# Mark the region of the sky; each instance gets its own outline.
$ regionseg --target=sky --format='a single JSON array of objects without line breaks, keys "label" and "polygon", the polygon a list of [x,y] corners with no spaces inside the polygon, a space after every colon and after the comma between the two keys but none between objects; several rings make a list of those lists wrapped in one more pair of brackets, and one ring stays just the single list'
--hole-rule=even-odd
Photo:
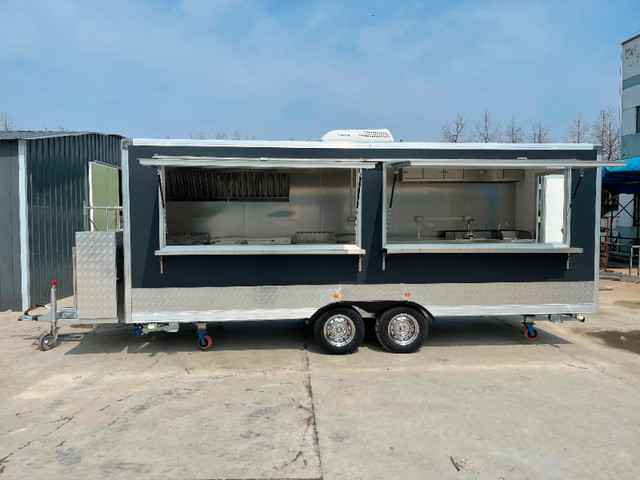
[{"label": "sky", "polygon": [[316,140],[329,130],[349,128],[388,128],[398,141],[440,141],[441,125],[461,113],[471,127],[487,109],[492,118],[504,126],[513,119],[527,133],[538,120],[550,128],[552,139],[561,142],[572,119],[580,111],[589,121],[603,108],[620,109],[620,43],[640,31],[640,0],[528,1],[490,0],[486,1],[274,0],[0,0],[0,112],[7,113],[18,129],[59,129],[116,133],[129,137],[186,138],[238,132],[242,138],[273,140]]}]

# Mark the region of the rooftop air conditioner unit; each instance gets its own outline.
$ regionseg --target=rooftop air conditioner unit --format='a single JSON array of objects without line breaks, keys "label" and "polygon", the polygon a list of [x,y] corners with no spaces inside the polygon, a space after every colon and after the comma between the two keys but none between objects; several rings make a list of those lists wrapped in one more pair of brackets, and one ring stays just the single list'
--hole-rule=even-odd
[{"label": "rooftop air conditioner unit", "polygon": [[325,134],[320,140],[324,142],[346,141],[353,142],[363,142],[367,143],[376,142],[393,142],[394,140],[392,135],[388,129],[354,129],[350,130],[332,130]]}]

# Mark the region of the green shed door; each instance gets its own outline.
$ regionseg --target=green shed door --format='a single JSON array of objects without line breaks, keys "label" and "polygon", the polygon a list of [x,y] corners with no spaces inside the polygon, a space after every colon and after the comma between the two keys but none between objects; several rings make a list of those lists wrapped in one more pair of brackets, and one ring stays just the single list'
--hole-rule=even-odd
[{"label": "green shed door", "polygon": [[98,207],[113,207],[120,206],[120,175],[119,168],[93,162],[92,161],[89,165],[90,206],[92,207],[90,216],[91,220],[91,231],[99,230],[97,231],[115,230],[120,228],[120,215],[118,211],[110,210],[102,210]]}]

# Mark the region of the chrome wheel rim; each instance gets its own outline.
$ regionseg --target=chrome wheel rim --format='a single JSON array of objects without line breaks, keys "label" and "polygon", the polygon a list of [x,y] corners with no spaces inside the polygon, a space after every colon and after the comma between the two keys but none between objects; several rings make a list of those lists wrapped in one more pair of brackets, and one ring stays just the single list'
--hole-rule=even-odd
[{"label": "chrome wheel rim", "polygon": [[355,337],[355,326],[353,322],[349,317],[342,315],[334,315],[325,323],[324,330],[324,336],[328,343],[334,347],[343,347],[351,343]]},{"label": "chrome wheel rim", "polygon": [[408,345],[415,341],[419,334],[420,327],[416,319],[412,316],[408,314],[399,314],[391,319],[388,326],[387,331],[390,339],[396,344],[402,346]]}]

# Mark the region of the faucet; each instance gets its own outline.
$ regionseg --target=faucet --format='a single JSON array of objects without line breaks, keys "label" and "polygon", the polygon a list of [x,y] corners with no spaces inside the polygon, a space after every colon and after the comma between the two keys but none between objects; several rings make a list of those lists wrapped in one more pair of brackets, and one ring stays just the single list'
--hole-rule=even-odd
[{"label": "faucet", "polygon": [[500,232],[503,225],[509,228],[511,228],[510,224],[507,222],[502,223],[502,222],[498,224],[498,231]]},{"label": "faucet", "polygon": [[464,238],[469,239],[471,239],[475,237],[475,235],[472,230],[471,227],[471,223],[472,221],[475,226],[476,222],[475,219],[473,217],[469,217],[469,219],[467,223],[467,232],[464,236]]}]

